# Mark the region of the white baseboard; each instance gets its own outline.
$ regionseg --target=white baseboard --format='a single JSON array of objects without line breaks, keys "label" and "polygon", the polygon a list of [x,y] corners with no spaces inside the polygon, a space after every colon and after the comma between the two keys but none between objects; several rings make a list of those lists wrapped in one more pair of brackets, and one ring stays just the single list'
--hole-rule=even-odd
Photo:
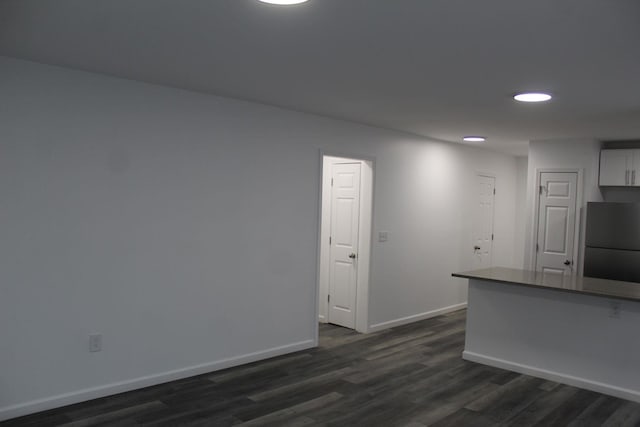
[{"label": "white baseboard", "polygon": [[468,351],[463,351],[463,359],[528,375],[577,387],[633,401],[640,402],[640,391],[622,388],[616,386],[587,379],[564,374],[539,368],[492,357]]},{"label": "white baseboard", "polygon": [[0,421],[81,402],[159,384],[232,367],[315,347],[315,340],[307,340],[261,351],[238,356],[156,374],[71,392],[1,408],[0,409]]},{"label": "white baseboard", "polygon": [[467,307],[467,302],[438,309],[401,318],[370,325],[367,332],[374,332],[402,325],[411,323],[445,314],[462,309]]}]

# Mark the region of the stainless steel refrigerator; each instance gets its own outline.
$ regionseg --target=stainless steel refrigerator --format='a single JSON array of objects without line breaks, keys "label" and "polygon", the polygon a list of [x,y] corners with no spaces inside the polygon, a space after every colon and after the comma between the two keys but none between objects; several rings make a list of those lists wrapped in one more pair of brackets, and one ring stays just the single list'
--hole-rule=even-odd
[{"label": "stainless steel refrigerator", "polygon": [[584,266],[584,276],[636,282],[640,282],[640,203],[600,202],[588,202],[587,209],[586,244]]}]

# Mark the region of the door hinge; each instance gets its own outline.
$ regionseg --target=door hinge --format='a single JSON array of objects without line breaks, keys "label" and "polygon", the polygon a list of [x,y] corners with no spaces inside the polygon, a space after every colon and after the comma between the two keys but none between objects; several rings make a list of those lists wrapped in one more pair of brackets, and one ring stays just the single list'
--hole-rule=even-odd
[{"label": "door hinge", "polygon": [[334,180],[335,179],[331,178],[331,186],[335,185],[334,184]]},{"label": "door hinge", "polygon": [[494,234],[491,235],[491,239],[493,242],[494,238]]},{"label": "door hinge", "polygon": [[496,195],[496,190],[494,187],[493,192],[493,194]]},{"label": "door hinge", "polygon": [[329,243],[331,246],[332,240],[331,235],[329,238]]},{"label": "door hinge", "polygon": [[539,246],[540,245],[536,244],[536,252],[539,252]]},{"label": "door hinge", "polygon": [[330,296],[328,293],[327,300],[328,304],[330,301]]},{"label": "door hinge", "polygon": [[545,186],[541,185],[540,184],[539,193],[540,194],[544,194],[542,193],[546,190]]}]

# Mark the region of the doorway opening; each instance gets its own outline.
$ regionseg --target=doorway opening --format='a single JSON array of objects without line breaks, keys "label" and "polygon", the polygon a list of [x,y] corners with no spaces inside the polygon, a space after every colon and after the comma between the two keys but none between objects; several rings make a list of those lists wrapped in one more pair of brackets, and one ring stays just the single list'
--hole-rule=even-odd
[{"label": "doorway opening", "polygon": [[536,195],[535,202],[533,239],[534,245],[532,252],[531,264],[535,270],[546,274],[564,275],[581,272],[578,256],[580,228],[580,221],[579,208],[581,204],[582,172],[577,169],[542,169],[536,171]]},{"label": "doorway opening", "polygon": [[319,274],[318,321],[322,323],[331,323],[365,333],[368,329],[369,283],[371,243],[373,187],[373,164],[371,160],[323,155],[322,160],[322,177]]},{"label": "doorway opening", "polygon": [[484,174],[478,173],[476,175],[475,192],[476,201],[475,199],[473,226],[473,260],[472,264],[474,270],[479,269],[488,268],[492,266],[492,261],[494,234],[494,214],[496,177],[490,174]]}]

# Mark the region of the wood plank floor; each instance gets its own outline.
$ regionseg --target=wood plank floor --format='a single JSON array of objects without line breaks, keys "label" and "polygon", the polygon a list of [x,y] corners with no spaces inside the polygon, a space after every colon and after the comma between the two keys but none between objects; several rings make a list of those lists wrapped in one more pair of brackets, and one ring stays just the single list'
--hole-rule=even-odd
[{"label": "wood plank floor", "polygon": [[600,394],[461,360],[465,315],[465,310],[368,335],[361,335],[340,327],[321,325],[318,348],[226,370],[87,402],[7,421],[1,426],[224,426],[228,425],[259,426],[513,426],[640,426],[640,405]]}]

